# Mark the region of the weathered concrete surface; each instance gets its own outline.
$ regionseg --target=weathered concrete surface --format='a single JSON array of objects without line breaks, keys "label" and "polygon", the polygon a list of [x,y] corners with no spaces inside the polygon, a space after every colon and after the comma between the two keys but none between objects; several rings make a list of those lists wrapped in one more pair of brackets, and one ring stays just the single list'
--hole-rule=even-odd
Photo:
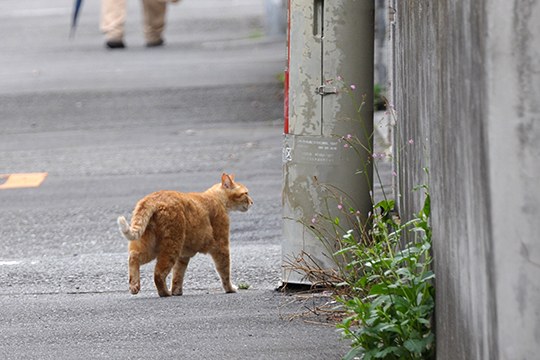
[{"label": "weathered concrete surface", "polygon": [[498,332],[497,337],[501,359],[531,359],[540,357],[540,240],[538,234],[538,221],[540,217],[540,1],[535,0],[523,1],[494,0],[488,2],[488,37],[486,57],[487,63],[487,92],[488,102],[486,118],[488,145],[492,235],[494,248],[494,267],[496,291]]},{"label": "weathered concrete surface", "polygon": [[[283,251],[284,263],[297,258],[305,251],[321,268],[334,268],[336,264],[331,254],[338,250],[335,238],[322,240],[306,226],[326,215],[330,218],[340,217],[344,228],[354,228],[357,219],[344,215],[337,204],[347,209],[352,208],[366,215],[371,209],[372,172],[364,168],[373,149],[373,139],[365,134],[373,134],[373,109],[369,106],[360,107],[364,96],[367,104],[373,104],[373,49],[374,3],[368,0],[350,2],[342,0],[324,3],[297,0],[290,3],[289,100],[288,127],[284,142],[284,168],[283,201],[284,234]],[[362,143],[357,152],[344,145],[340,138],[349,134]],[[304,282],[303,275],[285,270],[283,278],[287,282]],[[334,233],[335,224],[328,222],[328,234]],[[361,176],[357,173],[359,169],[364,170]]]},{"label": "weathered concrete surface", "polygon": [[[540,214],[540,161],[540,56],[540,5],[539,1],[471,0],[457,3],[444,1],[389,1],[396,12],[394,47],[394,96],[398,126],[395,147],[398,151],[402,215],[409,216],[420,208],[422,196],[410,191],[416,184],[429,183],[432,198],[432,217],[437,294],[437,359],[537,359],[540,351],[540,246],[535,225]],[[429,179],[422,169],[429,166]]]},{"label": "weathered concrete surface", "polygon": [[388,48],[389,44],[388,39],[388,25],[387,21],[388,13],[387,0],[375,0],[375,12],[374,61],[374,83],[382,86],[386,88],[389,80],[388,73]]}]

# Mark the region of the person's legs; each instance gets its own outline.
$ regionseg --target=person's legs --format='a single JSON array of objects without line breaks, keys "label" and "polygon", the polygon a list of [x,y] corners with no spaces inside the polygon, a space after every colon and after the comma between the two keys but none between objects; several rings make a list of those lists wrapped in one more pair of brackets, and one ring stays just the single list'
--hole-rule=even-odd
[{"label": "person's legs", "polygon": [[167,2],[163,0],[142,0],[143,8],[144,34],[147,46],[151,47],[163,45],[163,41],[162,34],[165,27],[165,21]]},{"label": "person's legs", "polygon": [[100,29],[105,34],[107,46],[111,48],[120,48],[124,47],[123,39],[124,35],[124,27],[126,16],[126,0],[102,0],[101,7],[101,14]]}]

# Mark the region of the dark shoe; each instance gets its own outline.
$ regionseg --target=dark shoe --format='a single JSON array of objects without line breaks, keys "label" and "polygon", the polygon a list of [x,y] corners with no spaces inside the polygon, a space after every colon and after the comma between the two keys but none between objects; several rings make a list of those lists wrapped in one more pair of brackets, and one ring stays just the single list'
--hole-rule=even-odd
[{"label": "dark shoe", "polygon": [[108,40],[106,43],[106,47],[110,49],[121,49],[125,48],[125,44],[124,43],[122,40]]},{"label": "dark shoe", "polygon": [[149,42],[146,43],[146,47],[150,48],[153,47],[159,47],[164,45],[164,40],[160,38],[160,39],[155,41]]}]

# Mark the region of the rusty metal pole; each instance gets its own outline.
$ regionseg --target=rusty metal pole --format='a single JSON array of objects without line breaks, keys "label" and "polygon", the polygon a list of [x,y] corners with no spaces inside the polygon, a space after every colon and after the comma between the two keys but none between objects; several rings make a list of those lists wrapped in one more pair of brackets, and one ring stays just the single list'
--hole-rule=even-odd
[{"label": "rusty metal pole", "polygon": [[[310,225],[331,233],[335,231],[335,226],[326,223],[325,217],[342,219],[341,225],[347,226],[345,219],[350,206],[364,218],[371,209],[372,168],[369,162],[372,148],[373,116],[373,80],[374,0],[289,0],[288,67],[286,72],[285,129],[283,152],[284,173],[283,196],[284,240],[282,246],[284,268],[282,279],[284,283],[310,284],[304,273],[291,269],[288,264],[301,256],[323,269],[332,269],[336,267],[332,254],[336,249],[335,237],[329,236],[323,239],[315,234]],[[360,141],[357,154],[342,138],[349,136]],[[366,104],[358,111],[363,100]]]}]

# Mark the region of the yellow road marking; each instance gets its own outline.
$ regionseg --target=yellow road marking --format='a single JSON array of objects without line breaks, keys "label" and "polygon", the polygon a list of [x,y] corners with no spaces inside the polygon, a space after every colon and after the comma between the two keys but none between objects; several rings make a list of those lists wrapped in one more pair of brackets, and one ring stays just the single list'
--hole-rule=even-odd
[{"label": "yellow road marking", "polygon": [[[9,189],[39,187],[45,179],[48,173],[17,173],[19,174],[14,174],[0,175],[0,190]],[[2,184],[3,179],[7,179]]]}]

